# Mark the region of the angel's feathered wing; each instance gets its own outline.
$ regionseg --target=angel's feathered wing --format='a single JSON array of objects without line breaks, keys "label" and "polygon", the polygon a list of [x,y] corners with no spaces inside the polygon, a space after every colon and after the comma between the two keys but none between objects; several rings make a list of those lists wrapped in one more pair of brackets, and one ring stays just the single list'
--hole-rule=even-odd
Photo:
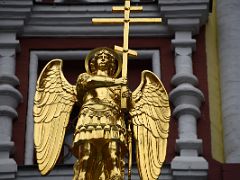
[{"label": "angel's feathered wing", "polygon": [[76,100],[75,86],[68,83],[64,76],[62,72],[62,59],[54,59],[48,63],[42,71],[37,82],[35,98],[34,99],[34,106],[33,110],[34,118],[34,140],[37,160],[41,174],[44,175],[48,173],[55,165],[61,151],[65,133],[65,131],[69,121],[69,117],[73,106]]},{"label": "angel's feathered wing", "polygon": [[170,110],[168,96],[160,80],[151,72],[146,70],[142,72],[142,79],[140,84],[137,89],[133,92],[132,97],[132,102],[133,106],[130,112],[132,119],[133,126],[134,136],[136,142],[136,146],[137,160],[138,168],[141,179],[146,180],[154,180],[159,177],[162,165],[165,159],[168,133],[169,129],[170,114]]}]

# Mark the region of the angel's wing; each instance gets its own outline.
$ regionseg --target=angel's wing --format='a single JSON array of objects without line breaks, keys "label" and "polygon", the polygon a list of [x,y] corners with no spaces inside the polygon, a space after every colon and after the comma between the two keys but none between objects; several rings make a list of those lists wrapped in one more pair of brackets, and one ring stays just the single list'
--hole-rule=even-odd
[{"label": "angel's wing", "polygon": [[146,70],[142,72],[142,77],[141,82],[137,89],[133,92],[132,97],[132,102],[133,106],[130,112],[132,119],[134,135],[136,142],[136,146],[137,160],[138,168],[141,179],[148,180],[154,180],[159,177],[162,165],[165,159],[168,133],[169,129],[170,111],[168,96],[160,80],[151,72]]},{"label": "angel's wing", "polygon": [[37,82],[36,91],[34,102],[33,112],[34,116],[34,141],[36,150],[36,154],[37,160],[41,174],[44,175],[48,173],[55,165],[61,151],[65,133],[65,131],[69,121],[69,117],[73,106],[76,100],[75,86],[68,83],[64,76],[62,72],[62,59],[54,59],[48,63],[42,71]]}]

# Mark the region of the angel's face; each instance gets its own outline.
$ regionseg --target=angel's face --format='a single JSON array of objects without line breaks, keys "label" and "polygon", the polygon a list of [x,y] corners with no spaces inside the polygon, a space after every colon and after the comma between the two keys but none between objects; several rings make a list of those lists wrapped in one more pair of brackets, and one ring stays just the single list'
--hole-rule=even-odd
[{"label": "angel's face", "polygon": [[103,51],[103,53],[99,55],[97,61],[97,65],[98,69],[104,71],[108,69],[109,61],[108,55],[106,55]]}]

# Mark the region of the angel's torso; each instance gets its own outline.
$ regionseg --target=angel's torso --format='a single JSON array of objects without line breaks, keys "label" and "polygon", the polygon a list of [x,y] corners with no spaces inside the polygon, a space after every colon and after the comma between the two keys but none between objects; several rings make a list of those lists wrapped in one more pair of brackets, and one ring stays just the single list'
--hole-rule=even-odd
[{"label": "angel's torso", "polygon": [[108,87],[92,87],[94,86],[89,87],[87,83],[87,78],[89,78],[89,74],[84,77],[78,79],[77,85],[77,89],[78,97],[82,99],[82,106],[79,115],[75,133],[74,142],[78,142],[86,139],[90,140],[91,139],[116,139],[121,141],[125,141],[126,128],[122,112],[120,106],[120,87],[116,86]]}]

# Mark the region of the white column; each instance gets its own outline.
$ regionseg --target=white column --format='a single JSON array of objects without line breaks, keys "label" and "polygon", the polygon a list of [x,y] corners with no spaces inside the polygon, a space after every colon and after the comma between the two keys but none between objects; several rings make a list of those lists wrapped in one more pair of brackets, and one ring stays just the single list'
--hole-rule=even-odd
[{"label": "white column", "polygon": [[14,144],[11,140],[12,134],[12,124],[14,119],[16,119],[17,115],[16,109],[18,105],[22,98],[22,96],[19,91],[15,88],[19,83],[18,79],[15,75],[15,49],[18,44],[18,40],[17,42],[15,33],[0,33],[0,179],[15,179],[15,174],[17,171],[17,165],[15,161],[10,156],[11,149],[13,148]]},{"label": "white column", "polygon": [[175,51],[175,63],[176,73],[172,79],[172,84],[177,87],[171,91],[170,96],[171,101],[175,107],[173,111],[173,116],[175,116],[178,121],[178,131],[179,139],[176,140],[177,151],[179,152],[179,156],[176,156],[171,163],[171,167],[173,171],[173,175],[176,180],[181,179],[185,180],[198,178],[199,179],[206,179],[207,176],[208,164],[206,160],[202,157],[198,155],[202,152],[202,140],[198,139],[197,132],[197,121],[201,114],[200,108],[201,104],[204,100],[203,94],[200,90],[195,87],[198,83],[196,76],[194,76],[192,66],[192,52],[195,47],[196,42],[192,37],[192,33],[187,31],[179,31],[175,33],[175,39],[171,40]]},{"label": "white column", "polygon": [[227,1],[223,0],[218,0],[216,4],[217,4],[217,13],[218,31],[219,35],[218,37],[219,47],[220,71],[221,83],[222,105],[222,111],[224,136],[224,147],[225,159],[226,163],[240,163],[240,33],[240,20],[239,22],[240,13],[239,9],[240,5],[240,0],[231,0]]}]

